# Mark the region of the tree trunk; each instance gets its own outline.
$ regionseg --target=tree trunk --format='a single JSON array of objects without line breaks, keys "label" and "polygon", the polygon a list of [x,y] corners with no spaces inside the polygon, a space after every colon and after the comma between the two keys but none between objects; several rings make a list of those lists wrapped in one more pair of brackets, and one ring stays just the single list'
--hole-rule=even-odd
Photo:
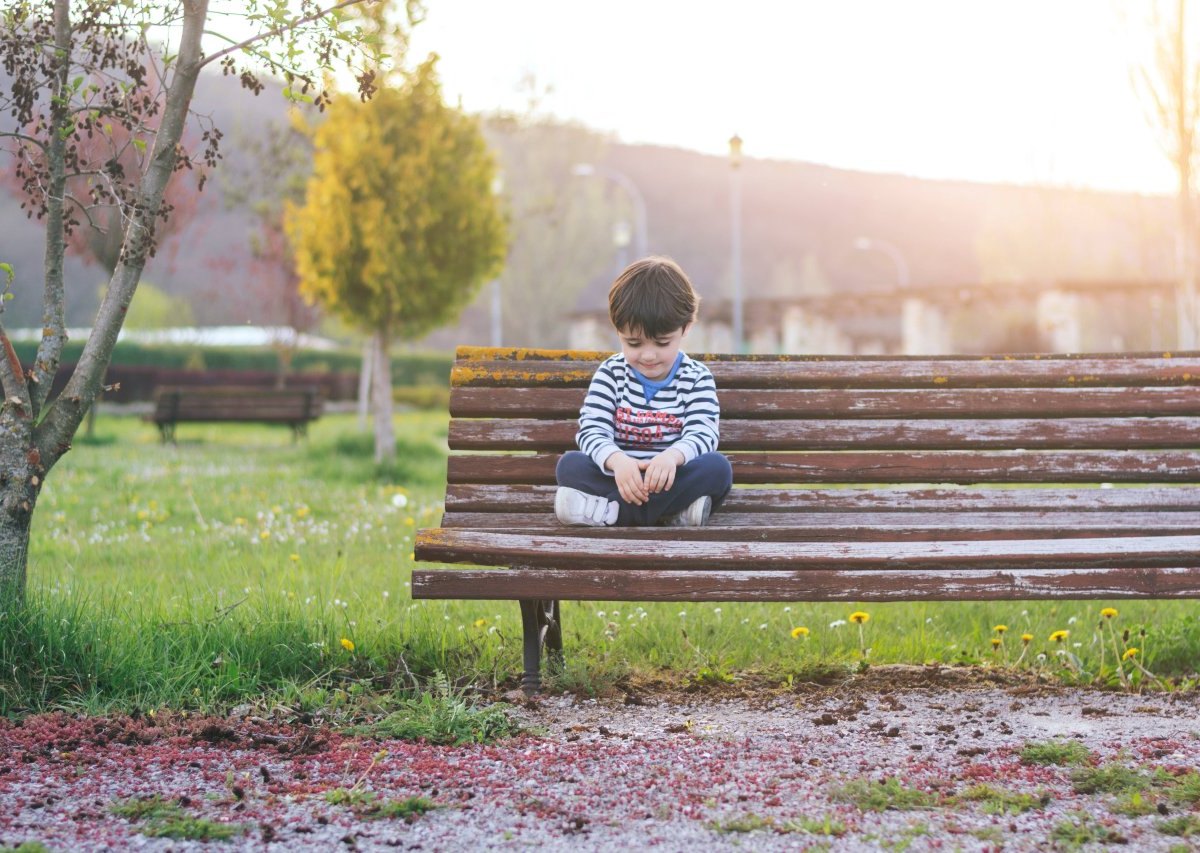
[{"label": "tree trunk", "polygon": [[358,428],[360,432],[366,432],[370,404],[372,384],[372,365],[376,344],[373,336],[364,342],[361,360],[358,393]]},{"label": "tree trunk", "polygon": [[392,387],[387,332],[381,328],[374,336],[375,343],[372,370],[372,398],[375,414],[375,460],[378,465],[393,461],[395,457],[395,436],[392,418]]},{"label": "tree trunk", "polygon": [[0,609],[15,599],[18,603],[24,597],[31,518],[45,473],[38,451],[30,445],[31,433],[29,421],[7,410],[0,418],[0,537]]}]

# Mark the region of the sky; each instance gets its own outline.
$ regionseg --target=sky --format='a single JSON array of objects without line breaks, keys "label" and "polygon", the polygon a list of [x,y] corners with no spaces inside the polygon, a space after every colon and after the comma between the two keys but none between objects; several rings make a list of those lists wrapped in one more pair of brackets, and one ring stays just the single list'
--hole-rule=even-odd
[{"label": "sky", "polygon": [[620,142],[657,144],[725,155],[731,135],[741,136],[747,157],[805,161],[864,171],[898,173],[933,178],[1058,185],[1150,193],[1172,193],[1175,175],[1130,78],[1150,53],[1144,25],[1150,0],[746,0],[735,3],[703,0],[427,0],[427,18],[414,30],[411,59],[436,50],[446,95],[470,111],[525,110],[530,96],[522,81],[531,77],[547,92],[541,110],[613,134]]}]

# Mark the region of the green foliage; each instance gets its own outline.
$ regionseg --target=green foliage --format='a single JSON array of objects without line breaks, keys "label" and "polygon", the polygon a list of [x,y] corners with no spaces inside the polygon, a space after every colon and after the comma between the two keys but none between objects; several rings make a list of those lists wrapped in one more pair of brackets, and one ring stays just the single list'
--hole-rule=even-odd
[{"label": "green foliage", "polygon": [[340,788],[330,790],[325,793],[325,801],[334,806],[348,806],[360,817],[370,819],[397,819],[411,822],[425,813],[443,807],[428,798],[417,796],[393,800],[383,800],[373,791],[355,788]]},{"label": "green foliage", "polygon": [[1020,753],[1021,762],[1028,764],[1069,766],[1082,764],[1092,759],[1092,754],[1082,743],[1072,740],[1053,740],[1041,742],[1030,742],[1023,747]]},{"label": "green foliage", "polygon": [[[122,341],[116,345],[111,364],[122,366],[135,366],[186,369],[198,356],[205,369],[276,371],[279,367],[277,351],[266,347],[248,347],[153,345]],[[393,383],[398,386],[425,386],[447,388],[454,355],[447,353],[404,352],[392,355]],[[298,350],[291,365],[297,372],[359,371],[362,355],[357,349],[333,350]],[[31,364],[36,354],[37,341],[14,341],[14,349],[23,364]],[[64,349],[63,362],[70,363],[78,361],[84,341],[69,341]]]},{"label": "green foliage", "polygon": [[[131,302],[127,312],[124,327],[130,329],[156,329],[191,326],[193,322],[192,306],[186,299],[172,296],[144,279],[139,284],[136,298]],[[99,298],[103,299],[106,286],[101,286]]]},{"label": "green foliage", "polygon": [[481,284],[500,270],[505,250],[505,224],[492,188],[496,168],[476,121],[444,103],[433,58],[413,70],[399,87],[384,85],[367,104],[352,96],[335,99],[314,135],[316,154],[304,206],[287,208],[286,228],[295,252],[302,292],[363,329],[411,339],[452,318],[468,304]]},{"label": "green foliage", "polygon": [[879,781],[862,778],[854,779],[833,789],[830,793],[830,799],[836,802],[848,803],[864,811],[909,810],[923,809],[935,807],[939,800],[938,795],[906,786],[897,777],[888,777]]},{"label": "green foliage", "polygon": [[35,841],[26,841],[18,844],[13,848],[13,853],[51,853],[51,849],[41,842]]},{"label": "green foliage", "polygon": [[1132,817],[1142,816],[1154,813],[1158,810],[1155,800],[1151,797],[1146,795],[1141,790],[1133,790],[1125,793],[1126,795],[1109,804],[1109,810],[1116,814]]},{"label": "green foliage", "polygon": [[444,675],[438,674],[429,689],[423,690],[415,698],[401,699],[398,710],[371,724],[350,729],[351,733],[386,739],[419,740],[434,744],[462,745],[472,743],[487,743],[515,736],[523,730],[509,715],[502,704],[483,708],[473,707],[462,693],[451,688]]}]

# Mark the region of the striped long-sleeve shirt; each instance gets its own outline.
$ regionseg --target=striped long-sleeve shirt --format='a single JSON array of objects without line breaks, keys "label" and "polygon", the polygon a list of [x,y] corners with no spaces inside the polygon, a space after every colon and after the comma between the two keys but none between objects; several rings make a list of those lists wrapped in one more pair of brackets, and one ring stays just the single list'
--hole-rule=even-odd
[{"label": "striped long-sleeve shirt", "polygon": [[602,362],[592,379],[580,413],[577,446],[591,457],[602,470],[608,457],[619,450],[635,458],[648,459],[669,448],[674,448],[682,454],[685,464],[703,453],[716,450],[719,438],[719,405],[713,376],[705,365],[683,354],[672,381],[646,399],[646,391],[622,354],[618,353]]}]

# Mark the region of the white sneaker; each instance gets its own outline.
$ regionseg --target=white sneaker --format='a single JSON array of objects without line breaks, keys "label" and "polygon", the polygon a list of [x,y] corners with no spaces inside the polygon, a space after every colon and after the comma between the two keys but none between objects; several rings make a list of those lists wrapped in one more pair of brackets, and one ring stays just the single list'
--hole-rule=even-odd
[{"label": "white sneaker", "polygon": [[599,496],[591,495],[569,487],[559,487],[556,492],[555,507],[556,516],[562,524],[572,526],[610,526],[616,523],[619,507],[618,503]]},{"label": "white sneaker", "polygon": [[707,525],[712,509],[712,499],[708,496],[704,496],[695,500],[683,511],[669,518],[664,522],[664,526],[679,527],[699,527]]}]

